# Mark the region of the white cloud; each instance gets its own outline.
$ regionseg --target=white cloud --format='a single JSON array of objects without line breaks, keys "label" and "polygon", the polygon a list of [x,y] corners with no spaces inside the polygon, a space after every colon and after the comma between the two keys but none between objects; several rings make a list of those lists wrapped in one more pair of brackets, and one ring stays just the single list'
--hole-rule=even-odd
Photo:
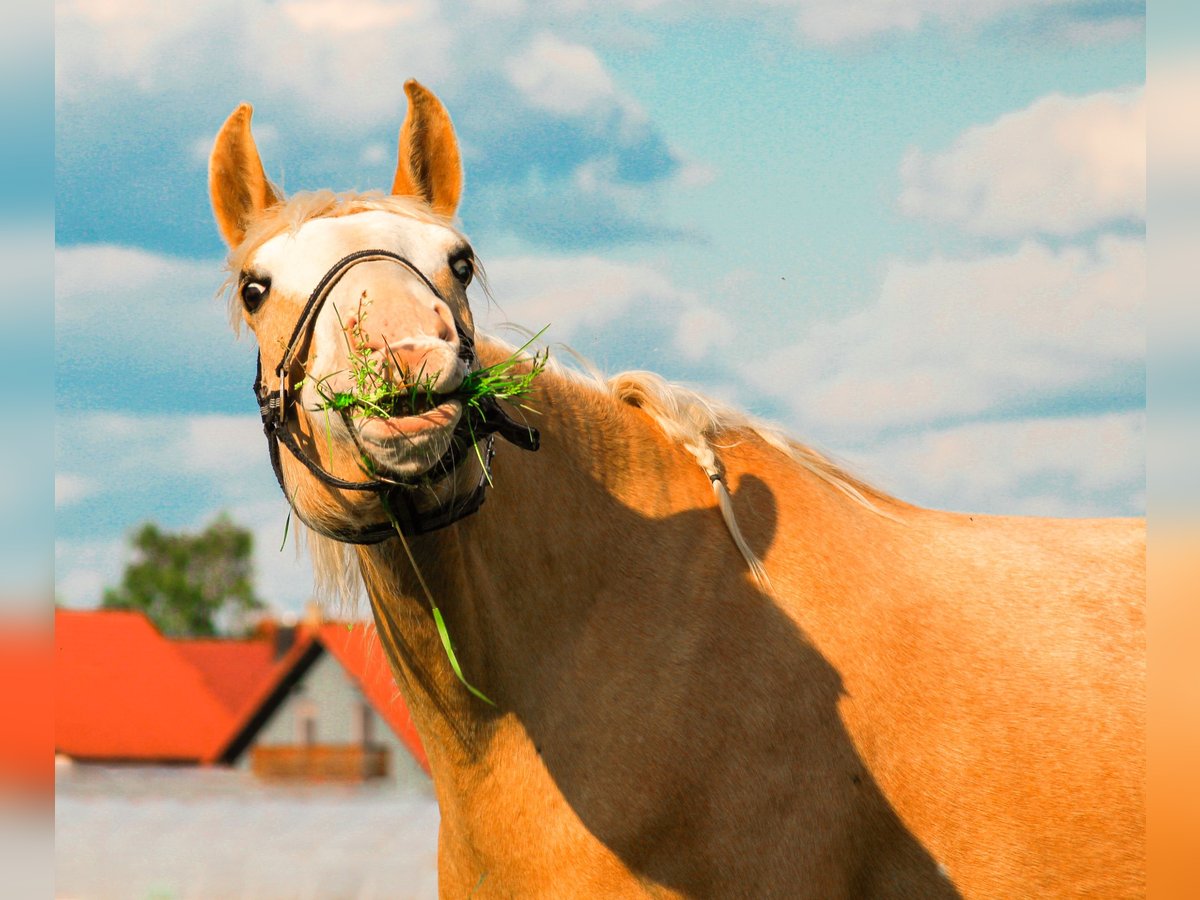
[{"label": "white cloud", "polygon": [[[893,260],[887,265],[876,302],[852,315],[813,327],[803,341],[747,368],[747,379],[788,403],[805,429],[833,446],[859,445],[848,457],[869,480],[923,505],[987,512],[1050,515],[1136,514],[1144,511],[1144,412],[1043,418],[1009,418],[1037,409],[1071,404],[1071,399],[1137,388],[1145,355],[1145,240],[1103,232],[1114,223],[1145,219],[1145,92],[1141,88],[1073,98],[1053,95],[983,126],[969,129],[940,154],[911,150],[903,165],[900,205],[909,214],[940,220],[980,236],[1020,239],[1006,252],[959,259]],[[1074,236],[1099,230],[1086,244],[1052,247],[1032,235]]]},{"label": "white cloud", "polygon": [[[710,15],[714,20],[751,13],[773,34],[791,26],[802,41],[833,46],[883,35],[911,33],[932,22],[967,30],[1011,13],[1045,13],[1051,27],[1067,37],[1087,41],[1127,37],[1140,23],[1139,15],[1075,16],[1072,12],[1088,4],[1080,0],[818,0],[713,0],[699,5],[678,0],[562,0],[533,4],[518,0],[461,3],[426,0],[286,0],[211,0],[205,3],[157,3],[146,0],[60,0],[56,5],[56,89],[61,97],[78,98],[91,93],[98,82],[116,80],[141,92],[162,92],[191,84],[220,84],[223,94],[254,84],[257,96],[269,88],[291,95],[321,123],[369,122],[402,108],[401,84],[410,73],[439,86],[470,83],[474,74],[493,79],[508,74],[539,108],[570,113],[613,92],[611,78],[590,48],[552,34],[589,35],[603,22],[606,40],[646,40],[638,34],[684,16]],[[528,43],[523,66],[509,71],[514,48]]]},{"label": "white cloud", "polygon": [[[180,480],[194,479],[192,500],[209,502],[217,508],[224,504],[275,496],[278,491],[268,460],[260,422],[254,415],[184,414],[139,414],[119,412],[60,412],[55,434],[57,466],[61,476],[84,484],[115,498],[123,492],[165,489],[164,497],[178,495]],[[152,517],[153,509],[141,514]]]},{"label": "white cloud", "polygon": [[504,70],[509,82],[520,91],[532,106],[562,115],[575,116],[607,111],[617,104],[618,99],[613,79],[593,50],[583,45],[569,43],[549,33],[542,33],[534,37],[526,49],[505,61]]},{"label": "white cloud", "polygon": [[435,83],[447,74],[456,43],[455,29],[443,10],[431,0],[386,3],[379,0],[295,0],[279,4],[257,0],[245,3],[225,0],[194,4],[151,3],[144,0],[67,0],[58,4],[56,19],[56,90],[61,98],[80,99],[93,93],[99,85],[120,86],[149,94],[182,91],[204,84],[208,92],[230,96],[230,107],[243,98],[244,85],[254,85],[257,100],[270,93],[293,101],[315,121],[336,127],[396,118],[404,108],[403,81],[414,72]]},{"label": "white cloud", "polygon": [[[729,401],[736,390],[737,369],[724,359],[739,341],[739,329],[719,308],[672,280],[665,265],[614,262],[587,255],[563,257],[523,256],[488,261],[488,281],[498,302],[489,303],[479,296],[471,302],[480,329],[512,342],[546,328],[542,341],[563,362],[577,352],[600,371],[611,374],[624,369],[656,369],[672,379],[694,384]],[[515,335],[507,325],[519,326]],[[573,353],[563,351],[564,343]]]},{"label": "white cloud", "polygon": [[619,263],[588,255],[571,257],[527,256],[498,259],[487,263],[488,281],[493,294],[501,300],[502,306],[476,301],[472,304],[482,327],[493,330],[507,321],[535,330],[551,325],[546,337],[552,341],[568,341],[585,331],[616,321],[637,308],[644,308],[649,316],[656,316],[666,308],[677,310],[695,305],[696,299],[692,293],[680,289],[661,272],[647,265]]},{"label": "white cloud", "polygon": [[[792,27],[800,41],[833,47],[896,34],[911,34],[928,25],[939,25],[959,31],[973,30],[1009,15],[1033,17],[1033,24],[1066,38],[1092,42],[1103,39],[1113,40],[1128,37],[1142,20],[1138,14],[1113,10],[1098,10],[1092,0],[907,0],[682,0],[547,0],[535,7],[540,15],[561,19],[582,18],[584,13],[613,10],[654,21],[674,22],[685,16],[695,19],[699,15],[751,17],[775,34]],[[1086,23],[1090,28],[1074,27]]]},{"label": "white cloud", "polygon": [[373,142],[364,147],[360,156],[360,162],[369,165],[378,165],[391,161],[391,149],[381,143]]},{"label": "white cloud", "polygon": [[926,20],[944,12],[943,5],[935,0],[910,0],[904,3],[891,0],[867,0],[854,3],[841,3],[834,0],[807,0],[796,4],[796,24],[799,31],[805,38],[820,44],[834,44],[861,39],[890,31],[913,32]]},{"label": "white cloud", "polygon": [[916,426],[950,418],[973,417],[1002,406],[1019,406],[1040,398],[1057,398],[1137,369],[1144,357],[1145,247],[1141,240],[1106,236],[1092,248],[1069,247],[1056,251],[1029,241],[1010,253],[967,260],[932,259],[921,263],[894,261],[888,266],[876,304],[841,320],[814,326],[801,343],[772,353],[743,371],[748,381],[790,403],[798,418],[822,434],[871,434],[883,428]]},{"label": "white cloud", "polygon": [[981,422],[907,435],[878,443],[869,449],[845,454],[852,469],[904,499],[932,507],[991,513],[1062,516],[1142,515],[1145,510],[1145,415],[1141,411],[1090,416]]},{"label": "white cloud", "polygon": [[349,35],[372,29],[389,28],[404,22],[410,22],[417,18],[422,4],[399,2],[384,3],[372,0],[294,0],[278,4],[284,16],[303,31]]},{"label": "white cloud", "polygon": [[[181,298],[186,304],[201,296],[207,301],[214,298],[223,276],[220,262],[196,262],[159,255],[145,250],[102,244],[56,248],[55,263],[56,326],[109,322],[119,302],[129,307],[131,294],[136,291],[155,297],[157,302],[177,313]],[[153,311],[140,302],[136,311],[138,315]]]},{"label": "white cloud", "polygon": [[241,415],[193,415],[171,426],[173,446],[168,447],[171,457],[171,464],[188,473],[223,478],[238,474],[244,465],[243,460],[265,451],[266,444],[261,423],[256,417]]},{"label": "white cloud", "polygon": [[527,12],[529,7],[526,0],[469,0],[470,10],[470,16],[480,18],[506,18],[515,17]]},{"label": "white cloud", "polygon": [[[1113,40],[1129,37],[1141,17],[1114,13],[1112,17],[1098,21],[1074,16],[1075,9],[1085,12],[1086,0],[945,0],[856,0],[850,3],[839,0],[763,0],[764,6],[794,10],[796,26],[802,38],[818,44],[833,45],[859,41],[891,33],[911,34],[930,24],[938,24],[962,31],[976,29],[985,24],[1011,14],[1044,14],[1049,19],[1044,27],[1053,28],[1067,39],[1094,42],[1102,39]],[[1091,27],[1080,27],[1085,22]]]},{"label": "white cloud", "polygon": [[145,521],[156,521],[171,529],[199,530],[223,510],[254,534],[258,593],[279,608],[299,610],[312,593],[313,578],[306,553],[297,554],[291,540],[281,553],[288,508],[270,467],[260,424],[255,416],[103,413],[80,413],[61,416],[56,435],[58,466],[72,469],[56,475],[56,487],[93,489],[104,493],[106,508],[103,516],[90,515],[86,523],[88,538],[78,537],[80,521],[69,504],[59,503],[58,527],[63,536],[55,543],[56,592],[71,604],[87,605],[99,602],[103,587],[116,584],[126,559],[125,533]]},{"label": "white cloud", "polygon": [[257,106],[288,104],[291,115],[307,116],[307,126],[323,130],[385,126],[398,128],[405,105],[403,82],[413,76],[446,94],[467,85],[509,82],[533,108],[559,116],[574,116],[633,105],[618,95],[613,79],[591,47],[559,37],[553,29],[572,29],[573,16],[547,17],[545,10],[517,2],[481,11],[435,0],[290,0],[286,2],[217,0],[199,4],[165,4],[134,0],[61,0],[56,11],[56,90],[60,99],[81,100],[101,89],[148,94],[195,92],[201,86],[211,96],[228,96],[231,109],[250,89]]},{"label": "white cloud", "polygon": [[278,6],[256,2],[253,14],[256,21],[254,45],[247,57],[247,77],[270,93],[300,100],[299,112],[308,114],[316,128],[367,128],[381,123],[398,130],[406,103],[403,92],[403,82],[417,72],[425,84],[444,86],[451,81],[456,68],[450,61],[459,58],[460,31],[434,0],[412,0],[394,5],[362,0],[353,4],[345,15],[346,5],[332,0],[315,0]]},{"label": "white cloud", "polygon": [[56,356],[61,382],[100,393],[134,390],[152,392],[156,401],[174,392],[209,391],[223,379],[232,385],[250,377],[255,363],[252,340],[235,341],[229,327],[226,302],[216,295],[225,275],[220,261],[190,261],[112,245],[83,245],[55,250],[55,310]]},{"label": "white cloud", "polygon": [[680,187],[690,189],[706,187],[714,183],[718,176],[718,170],[714,166],[705,163],[689,162],[682,166],[677,176],[676,180]]},{"label": "white cloud", "polygon": [[1092,20],[1084,19],[1068,22],[1063,29],[1064,36],[1070,43],[1085,46],[1111,43],[1138,38],[1145,34],[1145,19],[1139,15],[1103,20]]},{"label": "white cloud", "polygon": [[70,506],[96,493],[101,488],[95,480],[72,473],[56,473],[54,482],[55,508]]},{"label": "white cloud", "polygon": [[151,0],[60,0],[55,7],[56,70],[55,89],[59,95],[74,98],[90,92],[99,80],[120,80],[142,91],[160,90],[198,62],[195,56],[195,43],[207,44],[204,34],[233,31],[241,20],[234,2],[218,0],[206,3],[158,3]]},{"label": "white cloud", "polygon": [[[657,208],[645,200],[660,193],[678,168],[673,148],[636,102],[621,89],[593,45],[594,35],[579,28],[573,17],[513,5],[488,15],[438,0],[357,0],[349,4],[325,0],[200,4],[201,12],[176,12],[171,4],[156,8],[145,28],[136,1],[128,11],[113,3],[98,14],[87,0],[62,4],[56,46],[59,115],[72,126],[61,134],[61,155],[81,179],[110,179],[113,164],[132,171],[151,166],[135,187],[128,204],[160,202],[157,186],[174,165],[202,168],[221,119],[245,99],[256,105],[255,133],[268,175],[285,187],[378,187],[378,166],[393,158],[395,137],[408,107],[402,84],[414,76],[444,99],[465,137],[472,211],[514,209],[513,192],[530,205],[517,222],[494,223],[541,244],[572,233],[576,246],[617,241],[631,228],[643,238],[655,230],[640,226]],[[606,194],[582,195],[568,179],[595,159],[606,162],[640,198],[634,214],[609,208]],[[146,125],[130,130],[131,121],[154,122],[163,119],[153,141],[144,141]],[[280,123],[278,141],[270,134],[273,122]]]},{"label": "white cloud", "polygon": [[976,234],[1009,238],[1035,232],[1068,236],[1121,220],[1144,220],[1145,208],[1146,146],[1146,98],[1142,88],[1074,97],[1053,95],[1039,99],[1027,108],[965,131],[947,150],[932,154],[916,149],[910,150],[901,167],[903,186],[899,204],[905,213],[955,223]]},{"label": "white cloud", "polygon": [[69,607],[90,607],[100,605],[105,587],[116,586],[119,582],[126,558],[126,544],[123,538],[89,539],[60,539],[55,540],[55,566],[54,595]]},{"label": "white cloud", "polygon": [[698,361],[718,350],[729,346],[733,343],[735,328],[732,322],[723,314],[709,307],[696,307],[685,310],[678,318],[675,340],[675,350],[688,361]]}]

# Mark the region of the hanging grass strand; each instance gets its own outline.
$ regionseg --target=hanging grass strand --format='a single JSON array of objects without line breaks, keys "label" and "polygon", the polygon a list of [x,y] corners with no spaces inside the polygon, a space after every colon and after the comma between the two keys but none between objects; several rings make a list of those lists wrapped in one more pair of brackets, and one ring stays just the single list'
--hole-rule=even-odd
[{"label": "hanging grass strand", "polygon": [[291,519],[293,510],[293,506],[289,506],[288,512],[285,521],[279,552],[283,552],[286,545],[287,538],[289,533]]},{"label": "hanging grass strand", "polygon": [[405,536],[386,499],[381,498],[383,507],[398,537],[421,588],[430,606],[442,645],[452,669],[458,679],[470,693],[493,707],[497,704],[466,680],[453,649],[451,640],[442,614],[419,568]]},{"label": "hanging grass strand", "polygon": [[[405,369],[393,355],[388,363],[378,360],[368,346],[361,326],[367,312],[364,294],[360,300],[358,315],[348,331],[338,317],[347,341],[349,368],[335,374],[350,373],[348,390],[335,391],[328,384],[333,374],[313,381],[312,385],[321,399],[317,409],[325,411],[327,440],[331,442],[330,412],[338,413],[353,434],[352,419],[389,418],[421,415],[450,400],[460,400],[467,430],[485,478],[490,482],[490,473],[475,431],[476,421],[485,419],[484,403],[496,399],[509,401],[531,412],[537,412],[519,401],[532,392],[534,380],[544,371],[548,361],[548,349],[528,356],[525,351],[546,332],[545,327],[502,361],[466,373],[456,390],[441,395],[433,389],[441,373],[427,373],[423,367],[415,374]],[[466,679],[455,653],[445,620],[419,568],[403,531],[385,496],[380,495],[382,506],[402,546],[431,610],[440,640],[455,676],[472,695],[492,706],[497,705]],[[361,461],[364,472],[374,477],[374,462],[363,452]]]}]

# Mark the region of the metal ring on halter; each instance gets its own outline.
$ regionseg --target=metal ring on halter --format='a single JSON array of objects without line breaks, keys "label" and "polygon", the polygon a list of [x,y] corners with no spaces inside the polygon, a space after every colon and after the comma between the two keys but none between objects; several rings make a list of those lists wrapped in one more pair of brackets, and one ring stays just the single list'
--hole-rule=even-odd
[{"label": "metal ring on halter", "polygon": [[[287,497],[278,447],[282,443],[317,479],[336,489],[377,493],[396,524],[390,520],[352,530],[329,529],[306,520],[293,505],[293,509],[304,524],[327,537],[346,543],[374,544],[395,536],[396,526],[406,535],[424,534],[445,527],[479,510],[491,480],[491,463],[494,456],[494,436],[496,432],[524,450],[538,450],[539,436],[535,428],[513,421],[494,399],[487,398],[479,402],[478,411],[465,409],[445,454],[432,466],[450,477],[482,438],[487,440],[481,453],[482,471],[478,485],[464,498],[440,502],[432,508],[418,509],[413,494],[424,484],[404,479],[374,479],[358,482],[341,479],[307,455],[286,426],[287,413],[295,401],[288,392],[288,372],[301,346],[309,337],[319,311],[336,283],[352,267],[363,262],[386,259],[399,263],[418,276],[435,297],[451,306],[431,280],[407,258],[388,250],[371,249],[352,252],[332,266],[313,289],[290,336],[276,371],[277,386],[274,392],[263,388],[261,352],[253,387],[268,444],[271,465],[281,489]],[[459,339],[459,355],[469,371],[479,366],[473,339],[455,316],[454,322]]]}]

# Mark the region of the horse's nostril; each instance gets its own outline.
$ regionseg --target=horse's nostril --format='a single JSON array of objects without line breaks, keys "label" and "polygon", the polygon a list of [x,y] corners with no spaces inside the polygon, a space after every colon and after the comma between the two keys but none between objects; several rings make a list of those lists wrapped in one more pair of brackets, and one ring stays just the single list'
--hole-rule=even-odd
[{"label": "horse's nostril", "polygon": [[456,333],[455,321],[453,315],[448,306],[440,303],[437,308],[438,318],[438,338],[448,343],[452,341]]}]

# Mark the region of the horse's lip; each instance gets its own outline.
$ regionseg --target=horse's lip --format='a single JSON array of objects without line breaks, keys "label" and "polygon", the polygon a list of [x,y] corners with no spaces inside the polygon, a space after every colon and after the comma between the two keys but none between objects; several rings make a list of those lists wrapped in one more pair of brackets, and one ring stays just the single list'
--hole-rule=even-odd
[{"label": "horse's lip", "polygon": [[387,418],[367,418],[362,420],[358,430],[361,437],[373,443],[391,443],[398,439],[410,439],[423,435],[428,432],[455,427],[462,413],[462,403],[455,398],[441,403],[432,409],[416,415]]}]

